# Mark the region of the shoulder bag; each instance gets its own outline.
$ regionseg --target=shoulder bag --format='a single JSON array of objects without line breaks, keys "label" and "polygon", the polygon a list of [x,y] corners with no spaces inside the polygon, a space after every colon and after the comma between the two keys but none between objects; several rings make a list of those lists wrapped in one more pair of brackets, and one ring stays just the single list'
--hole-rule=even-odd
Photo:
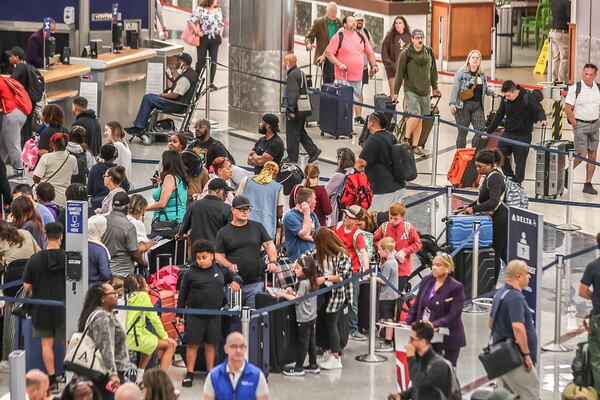
[{"label": "shoulder bag", "polygon": [[494,379],[512,371],[524,365],[524,358],[515,340],[511,338],[507,338],[496,343],[492,344],[493,331],[502,302],[511,289],[509,289],[502,294],[495,314],[493,317],[492,327],[488,344],[478,356],[486,372],[489,379]]},{"label": "shoulder bag", "polygon": [[[152,221],[151,226],[151,232],[167,232],[173,230],[179,226],[180,222],[177,220],[169,221],[168,217],[163,208],[159,212],[157,217]],[[178,201],[179,203],[178,194],[178,183],[176,178],[174,177],[175,182],[176,208],[176,215],[178,215]],[[163,214],[167,220],[161,222],[160,218]]]},{"label": "shoulder bag", "polygon": [[479,75],[478,73],[475,77],[475,82],[466,89],[459,92],[458,97],[461,101],[466,101],[472,99],[474,96],[474,91],[477,86],[477,83]]},{"label": "shoulder bag", "polygon": [[[301,71],[302,78],[299,97],[297,101],[297,117],[306,117],[312,115],[312,105],[310,101],[310,98],[308,94],[308,87],[306,79],[306,75]],[[304,93],[302,92],[304,87]]]},{"label": "shoulder bag", "polygon": [[97,345],[92,337],[87,334],[92,321],[102,311],[96,310],[87,319],[83,332],[75,332],[72,336],[67,349],[64,361],[64,369],[89,378],[98,382],[102,382],[107,378],[109,371],[106,367]]}]

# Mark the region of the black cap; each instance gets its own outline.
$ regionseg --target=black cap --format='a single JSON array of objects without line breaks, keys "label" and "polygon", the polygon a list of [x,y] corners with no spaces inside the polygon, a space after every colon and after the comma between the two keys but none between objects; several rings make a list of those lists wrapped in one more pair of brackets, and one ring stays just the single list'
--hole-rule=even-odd
[{"label": "black cap", "polygon": [[7,56],[9,56],[13,55],[17,56],[21,59],[24,59],[25,57],[25,51],[20,47],[16,46],[9,50],[6,50],[5,52]]},{"label": "black cap", "polygon": [[212,191],[222,189],[228,191],[234,191],[235,189],[229,186],[228,186],[226,181],[220,178],[213,178],[208,184],[208,190]]},{"label": "black cap", "polygon": [[188,65],[191,65],[192,63],[192,58],[190,54],[184,52],[177,56],[177,59],[181,60]]},{"label": "black cap", "polygon": [[114,195],[112,203],[113,207],[124,207],[128,205],[129,203],[129,196],[124,192],[118,192]]},{"label": "black cap", "polygon": [[243,196],[237,196],[233,199],[232,203],[232,207],[238,209],[251,206],[250,202],[248,198]]},{"label": "black cap", "polygon": [[272,127],[273,132],[280,132],[279,125],[279,119],[276,115],[268,113],[262,116],[262,120],[266,123]]},{"label": "black cap", "polygon": [[100,158],[101,158],[106,161],[107,160],[112,160],[117,158],[118,156],[118,151],[115,145],[111,143],[107,143],[102,146],[100,150]]}]

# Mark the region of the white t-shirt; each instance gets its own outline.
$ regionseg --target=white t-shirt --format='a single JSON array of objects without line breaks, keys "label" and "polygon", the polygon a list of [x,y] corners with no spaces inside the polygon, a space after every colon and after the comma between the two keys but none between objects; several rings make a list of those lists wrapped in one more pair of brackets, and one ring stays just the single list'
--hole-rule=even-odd
[{"label": "white t-shirt", "polygon": [[135,219],[132,215],[127,215],[127,219],[133,224],[136,230],[138,243],[141,242],[145,243],[149,241],[147,234],[146,226],[142,220]]},{"label": "white t-shirt", "polygon": [[117,166],[121,166],[125,168],[125,173],[128,181],[131,182],[132,176],[132,155],[131,151],[126,143],[120,141],[116,141],[112,144],[117,148],[118,152],[118,156],[114,162]]},{"label": "white t-shirt", "polygon": [[42,180],[39,182],[48,182],[54,186],[55,190],[55,198],[54,202],[59,205],[65,206],[66,202],[65,192],[67,188],[71,183],[72,176],[78,173],[77,159],[72,155],[64,151],[57,151],[44,154],[40,159],[33,173]]},{"label": "white t-shirt", "polygon": [[581,80],[581,90],[578,96],[576,98],[576,90],[577,84],[574,84],[569,87],[568,93],[566,99],[566,103],[573,106],[575,118],[584,121],[590,121],[598,119],[600,115],[600,91],[597,84],[594,81],[593,86],[589,87]]}]

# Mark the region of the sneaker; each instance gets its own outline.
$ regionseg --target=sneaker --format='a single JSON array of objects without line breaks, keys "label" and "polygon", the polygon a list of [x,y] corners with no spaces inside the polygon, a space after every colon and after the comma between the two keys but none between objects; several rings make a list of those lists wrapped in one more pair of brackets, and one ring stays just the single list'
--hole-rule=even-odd
[{"label": "sneaker", "polygon": [[324,362],[330,358],[332,357],[332,356],[331,352],[327,351],[326,350],[320,358],[320,362]]},{"label": "sneaker", "polygon": [[598,193],[599,192],[595,189],[594,188],[591,182],[585,182],[583,188],[583,192],[589,194],[597,195]]},{"label": "sneaker", "polygon": [[133,136],[139,135],[142,131],[144,129],[141,129],[135,126],[130,126],[132,127],[124,128],[125,132]]},{"label": "sneaker", "polygon": [[308,163],[314,163],[318,158],[322,151],[320,149],[316,149],[318,150],[312,155],[308,158]]},{"label": "sneaker", "polygon": [[292,160],[288,158],[284,158],[283,160],[282,158],[282,164],[285,163],[298,164],[298,160]]},{"label": "sneaker", "polygon": [[375,348],[375,352],[383,352],[381,353],[388,352],[394,352],[394,346],[388,343],[382,343],[381,345]]},{"label": "sneaker", "polygon": [[314,365],[312,365],[304,366],[304,371],[307,373],[314,374],[318,374],[320,373],[320,369],[318,365],[316,364]]},{"label": "sneaker", "polygon": [[413,148],[413,152],[414,154],[419,156],[423,156],[424,154],[423,150],[421,146],[417,146]]},{"label": "sneaker", "polygon": [[189,371],[184,378],[182,382],[182,387],[192,387],[193,383],[193,373],[189,373]]},{"label": "sneaker", "polygon": [[9,362],[6,360],[0,362],[0,373],[8,373],[10,370]]},{"label": "sneaker", "polygon": [[350,334],[349,337],[351,339],[357,341],[366,341],[366,337],[362,334],[357,331],[355,332]]},{"label": "sneaker", "polygon": [[364,126],[365,121],[361,116],[357,116],[359,117],[354,118],[354,125],[357,126]]},{"label": "sneaker", "polygon": [[283,375],[288,376],[304,376],[305,374],[305,370],[301,368],[297,368],[294,367],[290,368],[286,368],[282,370]]},{"label": "sneaker", "polygon": [[338,358],[332,357],[327,360],[319,364],[320,369],[329,370],[342,369],[342,365],[341,358]]}]

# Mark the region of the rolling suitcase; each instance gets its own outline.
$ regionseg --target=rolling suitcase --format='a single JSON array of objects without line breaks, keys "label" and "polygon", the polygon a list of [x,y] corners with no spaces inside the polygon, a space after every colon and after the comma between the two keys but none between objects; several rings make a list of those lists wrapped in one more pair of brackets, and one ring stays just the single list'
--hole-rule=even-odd
[{"label": "rolling suitcase", "polygon": [[[474,154],[472,159],[468,161],[467,165],[463,174],[462,178],[458,187],[463,188],[474,187],[478,187],[480,179],[479,173],[478,175],[475,162],[475,155],[481,150],[488,148],[489,138],[490,137],[481,135],[482,136],[476,136],[473,140],[473,146],[475,149]],[[495,139],[496,143],[499,140]]]},{"label": "rolling suitcase", "polygon": [[[566,155],[537,149],[536,154],[536,170],[535,193],[536,197],[555,198],[563,194],[565,187],[565,179]],[[546,128],[544,127],[542,135],[542,141],[541,146],[550,149],[566,152],[573,147],[573,142],[565,140],[553,141],[546,141],[545,136]]]},{"label": "rolling suitcase", "polygon": [[[481,248],[479,254],[478,281],[478,296],[494,291],[494,279],[495,251],[491,248]],[[472,263],[473,251],[470,249],[463,249],[454,257],[455,263],[454,277],[463,284],[465,292],[465,299],[471,299],[472,269]]]},{"label": "rolling suitcase", "polygon": [[271,348],[270,343],[270,314],[265,312],[251,318],[249,326],[249,336],[250,338],[248,346],[248,358],[250,362],[261,369],[266,378],[268,377],[270,370],[269,364],[270,362],[270,352]]},{"label": "rolling suitcase", "polygon": [[[418,146],[424,147],[432,130],[434,123],[433,119],[423,119],[422,125],[421,134],[419,138]],[[438,106],[441,97],[436,97],[435,103],[432,100],[431,106],[431,110],[429,116],[432,117],[435,115],[439,115],[440,113]]]},{"label": "rolling suitcase", "polygon": [[351,139],[353,132],[353,89],[351,86],[336,83],[332,84],[323,84],[321,88],[321,92],[319,110],[319,124],[322,137],[326,133],[333,136],[337,139],[341,136],[347,136]]},{"label": "rolling suitcase", "polygon": [[[457,149],[454,158],[447,176],[448,181],[455,187],[461,188],[468,187],[477,187],[479,180],[479,176],[475,169],[475,178],[473,175],[473,171],[468,169],[469,164],[474,165],[474,157],[476,152],[476,148],[466,148],[464,149]],[[468,174],[466,179],[463,181],[465,174]],[[470,183],[470,186],[465,186],[465,183]]]},{"label": "rolling suitcase", "polygon": [[[396,107],[396,103],[392,101],[392,97],[384,93],[377,93],[377,79],[374,79],[374,93],[375,91],[374,100],[374,106],[376,112],[383,112],[386,117],[386,123],[383,128],[391,132],[392,121],[395,120],[395,113],[385,111],[395,111]],[[365,128],[366,126],[366,121],[365,122]]]},{"label": "rolling suitcase", "polygon": [[[312,76],[312,56],[311,58],[311,62],[309,65],[309,73],[307,76],[308,85],[309,89],[308,91],[310,102],[312,106],[312,114],[306,117],[306,122],[319,122],[319,115],[321,91],[320,91],[319,87],[314,86],[312,82],[316,83],[319,77],[319,66],[317,66],[315,78],[313,82]],[[322,82],[322,72],[321,74],[321,84]]]},{"label": "rolling suitcase", "polygon": [[[473,230],[473,221],[480,221],[480,227],[479,244],[480,250],[491,246],[493,238],[493,229],[491,216],[487,215],[452,215],[448,217],[447,224],[447,241],[452,247],[454,249],[458,248],[462,243],[470,235]],[[473,238],[470,239],[463,248],[466,249],[473,249]]]}]

